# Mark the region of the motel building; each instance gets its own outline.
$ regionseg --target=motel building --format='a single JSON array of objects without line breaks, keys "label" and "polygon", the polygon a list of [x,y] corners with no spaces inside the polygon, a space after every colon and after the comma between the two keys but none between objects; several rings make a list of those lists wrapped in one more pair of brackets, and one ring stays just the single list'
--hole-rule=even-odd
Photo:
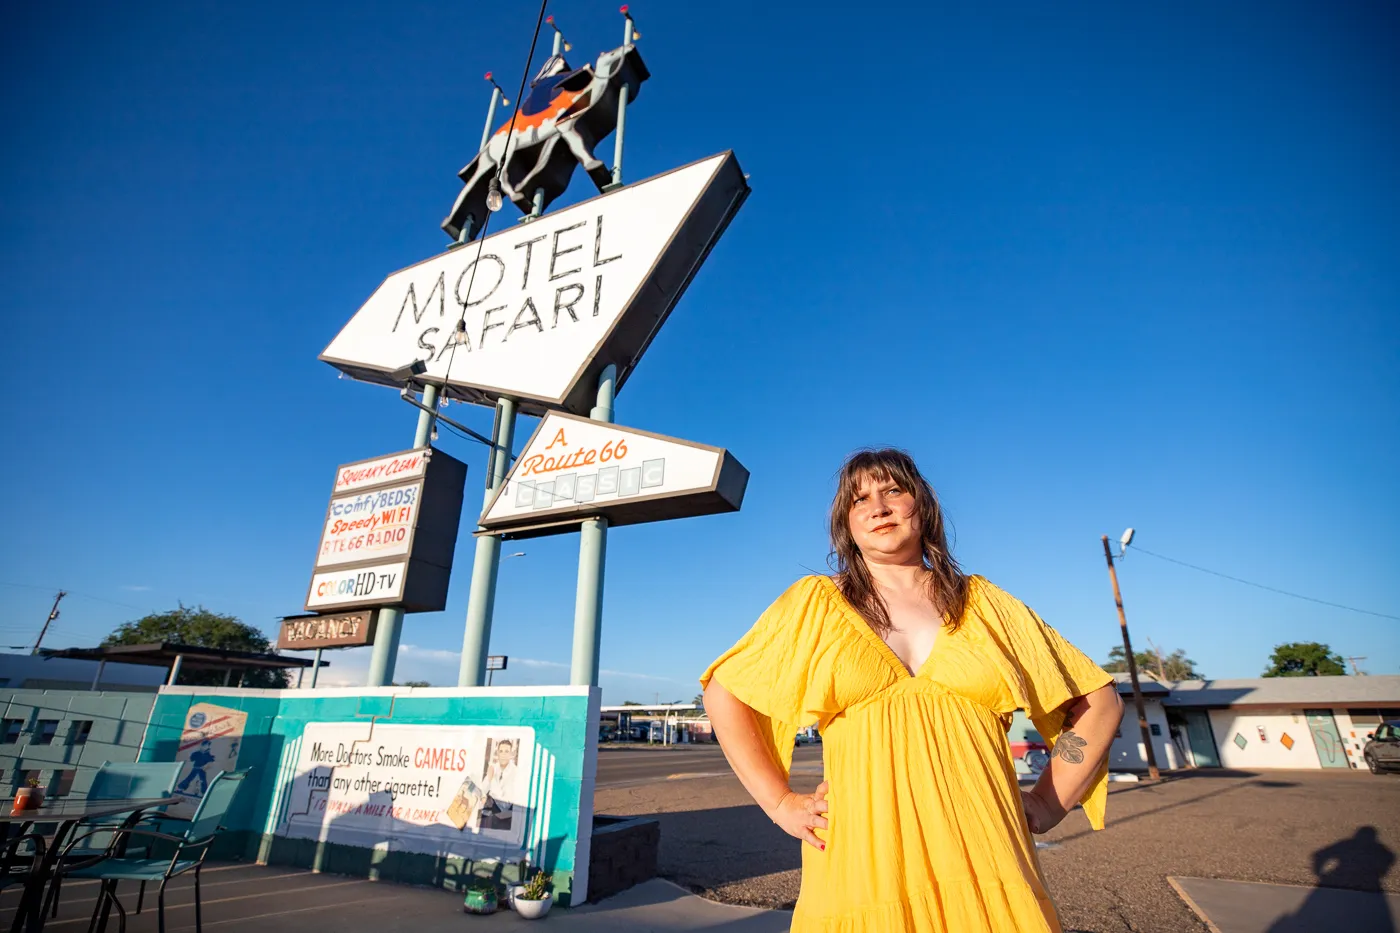
[{"label": "motel building", "polygon": [[[1162,682],[1140,671],[1140,684],[1156,762],[1161,771],[1189,768],[1274,769],[1366,769],[1362,751],[1369,737],[1383,721],[1400,719],[1400,675],[1290,677]],[[1124,718],[1110,752],[1110,770],[1130,772],[1147,770],[1146,756],[1136,718],[1129,674],[1115,674],[1125,707]],[[1029,770],[1023,758],[1043,741],[1023,713],[1017,712],[1009,734],[1018,771]]]}]

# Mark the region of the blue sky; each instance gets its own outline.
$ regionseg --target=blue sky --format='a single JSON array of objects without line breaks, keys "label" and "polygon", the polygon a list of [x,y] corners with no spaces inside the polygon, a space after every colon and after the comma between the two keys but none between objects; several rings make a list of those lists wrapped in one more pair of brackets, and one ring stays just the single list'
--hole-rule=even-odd
[{"label": "blue sky", "polygon": [[[1142,547],[1254,581],[1400,616],[1400,470],[1400,129],[1400,10],[1385,4],[1179,4],[1153,11],[1108,4],[879,8],[877,19],[840,4],[633,3],[651,78],[629,116],[627,178],[634,181],[730,147],[751,175],[752,196],[617,400],[619,423],[729,448],[753,473],[742,513],[614,530],[609,541],[603,656],[605,701],[690,698],[696,677],[795,576],[825,566],[824,517],[839,460],[858,445],[899,445],[913,452],[945,500],[962,563],[1016,593],[1100,661],[1119,636],[1098,538],[1136,525]],[[31,641],[57,586],[72,590],[48,644],[88,644],[141,612],[198,602],[266,628],[300,608],[335,465],[409,446],[416,416],[391,390],[344,381],[315,357],[384,276],[445,246],[439,226],[479,137],[491,69],[514,94],[535,15],[527,4],[22,5],[0,39],[3,317],[4,481],[11,530],[0,545],[0,642]],[[1120,575],[1136,640],[1186,650],[1211,677],[1256,676],[1278,641],[1323,640],[1373,673],[1400,673],[1400,622],[1285,598],[1131,553]],[[502,568],[492,650],[514,658],[503,684],[567,681],[578,537],[531,540]],[[463,534],[447,611],[408,617],[397,677],[455,684],[473,543]],[[582,61],[620,40],[616,4],[558,0],[550,6]],[[478,495],[485,450],[443,435],[442,447],[470,462],[469,500]],[[354,681],[369,663],[365,651],[335,654],[330,678]],[[487,432],[490,410],[455,406],[454,414]],[[581,172],[564,203],[590,193]]]}]

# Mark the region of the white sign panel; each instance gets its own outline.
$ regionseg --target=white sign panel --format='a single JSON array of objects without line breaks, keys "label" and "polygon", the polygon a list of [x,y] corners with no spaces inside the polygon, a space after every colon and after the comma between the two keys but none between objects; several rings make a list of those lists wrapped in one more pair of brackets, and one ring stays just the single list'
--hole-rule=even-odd
[{"label": "white sign panel", "polygon": [[351,723],[311,723],[306,726],[297,752],[286,809],[279,831],[286,835],[343,844],[440,855],[479,856],[490,850],[519,850],[525,847],[527,826],[532,810],[547,806],[549,799],[531,800],[531,779],[536,750],[532,728],[497,726],[436,726]]},{"label": "white sign panel", "polygon": [[422,478],[428,459],[425,448],[412,450],[390,456],[344,465],[338,470],[332,495],[337,495],[370,486],[380,485],[392,481]]},{"label": "white sign panel", "polygon": [[402,597],[407,562],[395,562],[314,573],[306,605],[308,609],[334,608],[347,605],[373,603],[392,604]]},{"label": "white sign panel", "polygon": [[449,383],[451,395],[477,402],[504,394],[518,399],[527,414],[554,408],[585,410],[578,386],[604,348],[619,367],[619,387],[748,191],[733,155],[727,152],[522,224],[511,224],[485,240],[465,245],[395,273],[385,280],[320,356],[356,378],[388,382],[387,373],[420,359],[427,365],[423,380]]},{"label": "white sign panel", "polygon": [[[737,497],[740,501],[748,473],[721,449],[569,415],[550,413],[544,418],[483,515],[481,524],[488,528],[535,523],[562,515],[603,513],[619,524],[738,509],[732,482],[725,475],[725,466],[737,481]],[[690,498],[692,502],[663,502]]]},{"label": "white sign panel", "polygon": [[320,543],[316,567],[334,566],[354,562],[405,555],[409,552],[421,497],[422,481],[382,488],[332,499]]}]

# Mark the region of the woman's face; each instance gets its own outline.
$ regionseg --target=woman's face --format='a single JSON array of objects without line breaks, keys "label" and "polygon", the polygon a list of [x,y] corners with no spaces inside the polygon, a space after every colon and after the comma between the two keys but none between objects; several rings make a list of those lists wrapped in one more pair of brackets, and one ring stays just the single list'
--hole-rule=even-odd
[{"label": "woman's face", "polygon": [[867,562],[884,563],[923,562],[922,525],[914,496],[892,479],[880,480],[868,476],[861,479],[847,517],[852,537]]},{"label": "woman's face", "polygon": [[495,751],[495,759],[498,766],[504,767],[510,763],[513,755],[513,746],[507,742],[502,742],[497,744]]}]

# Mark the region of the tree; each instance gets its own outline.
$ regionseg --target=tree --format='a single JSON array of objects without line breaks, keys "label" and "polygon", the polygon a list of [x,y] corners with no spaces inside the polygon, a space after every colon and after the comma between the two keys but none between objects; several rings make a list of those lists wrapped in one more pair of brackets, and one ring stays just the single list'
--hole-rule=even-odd
[{"label": "tree", "polygon": [[421,680],[410,680],[412,681],[398,682],[393,682],[391,686],[401,686],[414,688],[431,687],[432,685],[430,682]]},{"label": "tree", "polygon": [[691,702],[702,709],[704,708],[704,693],[698,693]]},{"label": "tree", "polygon": [[[1193,660],[1187,658],[1183,649],[1178,649],[1167,655],[1159,655],[1155,652],[1133,652],[1140,673],[1144,671],[1171,681],[1202,679],[1203,675],[1196,668]],[[1102,666],[1106,672],[1127,672],[1128,668],[1122,646],[1116,646],[1109,651],[1109,661]]]},{"label": "tree", "polygon": [[627,700],[622,703],[623,706],[636,707],[642,706],[642,704],[636,701]]},{"label": "tree", "polygon": [[[271,653],[272,646],[268,638],[259,630],[242,622],[234,616],[214,613],[201,606],[191,608],[180,604],[176,610],[154,614],[123,624],[103,640],[102,646],[142,644],[165,642],[201,647],[258,653]],[[288,686],[289,678],[285,670],[248,669],[242,678],[243,687],[280,688]],[[220,686],[225,682],[224,670],[192,670],[181,667],[178,684],[200,686]]]},{"label": "tree", "polygon": [[1276,645],[1270,660],[1270,667],[1263,672],[1262,677],[1345,675],[1344,658],[1332,652],[1329,645],[1313,642],[1295,642]]}]

